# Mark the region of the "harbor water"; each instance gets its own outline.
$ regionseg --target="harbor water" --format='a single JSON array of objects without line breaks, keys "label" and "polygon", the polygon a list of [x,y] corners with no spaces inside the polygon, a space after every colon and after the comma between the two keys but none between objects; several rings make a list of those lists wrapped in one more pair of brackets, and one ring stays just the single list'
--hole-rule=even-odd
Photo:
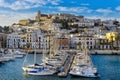
[{"label": "harbor water", "polygon": [[[69,75],[65,78],[60,78],[56,75],[58,74],[56,74],[52,76],[34,76],[26,75],[23,73],[22,66],[24,59],[25,58],[17,58],[13,61],[2,63],[0,63],[0,80],[120,80],[120,55],[93,55],[91,56],[94,66],[95,64],[95,68],[96,66],[100,75],[100,77],[98,78],[88,78],[78,77],[74,77],[70,75]],[[29,54],[29,56],[27,58],[28,63],[33,63],[33,59],[34,55],[33,54]],[[37,54],[37,63],[40,63],[42,58],[42,54]]]}]

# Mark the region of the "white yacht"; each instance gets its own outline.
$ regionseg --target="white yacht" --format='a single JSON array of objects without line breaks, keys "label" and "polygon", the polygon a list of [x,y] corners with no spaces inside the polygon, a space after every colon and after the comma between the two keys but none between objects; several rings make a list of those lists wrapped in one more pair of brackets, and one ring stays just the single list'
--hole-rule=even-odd
[{"label": "white yacht", "polygon": [[[25,59],[22,69],[23,67],[24,72],[30,75],[52,75],[57,72],[56,68],[57,70],[57,67],[50,65],[46,65],[45,61],[44,63],[45,60],[43,60],[43,62],[40,64],[36,64],[36,51],[35,49],[34,58],[34,64],[33,65],[29,65],[25,66],[24,65],[26,61],[27,56],[26,55]],[[45,58],[44,53],[43,54],[43,59]],[[28,56],[28,53],[27,54]]]},{"label": "white yacht", "polygon": [[12,54],[4,54],[3,58],[9,61],[10,60],[14,60],[15,58],[16,57]]},{"label": "white yacht", "polygon": [[14,51],[15,54],[21,55],[25,55],[26,53],[22,51],[18,50]]},{"label": "white yacht", "polygon": [[25,73],[29,74],[30,75],[52,75],[58,71],[56,70],[57,68],[53,66],[44,64],[45,63],[40,63],[42,64],[36,64],[25,66],[22,67]]},{"label": "white yacht", "polygon": [[10,53],[15,54],[13,55],[17,58],[21,58],[27,53],[23,52],[22,52],[18,50],[9,50]]},{"label": "white yacht", "polygon": [[97,70],[92,63],[92,61],[88,52],[86,48],[85,48],[83,53],[77,53],[75,57],[72,65],[71,68],[70,72],[69,72],[71,75],[85,77],[99,77],[99,73],[98,75]]},{"label": "white yacht", "polygon": [[15,58],[13,54],[9,53],[5,53],[4,49],[2,52],[0,52],[1,57],[0,58],[1,61],[8,61],[16,59]]},{"label": "white yacht", "polygon": [[41,65],[35,64],[37,65],[32,65],[27,68],[26,69],[25,67],[27,74],[32,75],[52,75],[56,73],[56,68],[52,66],[46,65]]},{"label": "white yacht", "polygon": [[76,76],[87,77],[98,77],[99,76],[97,72],[97,69],[95,67],[84,65],[80,65],[78,66],[79,65],[72,67],[72,68],[69,73],[72,75]]}]

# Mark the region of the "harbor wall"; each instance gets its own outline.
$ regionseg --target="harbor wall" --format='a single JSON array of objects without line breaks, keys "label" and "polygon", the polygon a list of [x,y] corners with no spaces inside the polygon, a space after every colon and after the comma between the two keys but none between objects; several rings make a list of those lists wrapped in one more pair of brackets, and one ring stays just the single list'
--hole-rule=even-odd
[{"label": "harbor wall", "polygon": [[[120,50],[89,50],[90,54],[102,54],[111,55],[109,54],[114,55],[112,54],[118,55],[116,54],[120,55]],[[37,48],[36,53],[49,53],[50,50],[42,50],[38,49]],[[60,50],[63,51],[74,52],[78,53],[76,52],[82,52],[79,50],[75,50],[71,49],[73,50]],[[32,49],[30,50],[29,51],[29,53],[32,53],[36,50]],[[28,52],[28,51],[28,50],[19,49],[22,51]],[[56,50],[51,50],[53,52]]]},{"label": "harbor wall", "polygon": [[93,54],[102,54],[100,55],[104,54],[109,55],[109,54],[114,55],[118,55],[116,54],[120,55],[120,50],[90,50],[90,53]]}]

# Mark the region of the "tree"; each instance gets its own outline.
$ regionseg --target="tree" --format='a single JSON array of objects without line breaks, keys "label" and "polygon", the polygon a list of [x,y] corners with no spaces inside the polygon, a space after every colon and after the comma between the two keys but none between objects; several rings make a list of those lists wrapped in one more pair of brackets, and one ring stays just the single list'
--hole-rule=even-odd
[{"label": "tree", "polygon": [[119,26],[119,21],[115,20],[113,23],[114,25]]},{"label": "tree", "polygon": [[3,29],[5,33],[8,33],[9,31],[9,26],[4,26],[4,27]]},{"label": "tree", "polygon": [[77,49],[77,43],[75,41],[74,46],[74,48]]},{"label": "tree", "polygon": [[108,33],[107,32],[106,37],[108,40],[112,45],[112,49],[114,49],[113,42],[115,42],[116,38],[116,33],[114,32],[110,32],[112,33]]},{"label": "tree", "polygon": [[0,32],[2,32],[3,28],[4,27],[0,26]]},{"label": "tree", "polygon": [[27,43],[26,45],[28,49],[29,48],[31,47],[31,43]]},{"label": "tree", "polygon": [[56,17],[53,21],[55,23],[61,23],[62,24],[61,29],[70,29],[69,25],[68,24],[69,20],[64,19],[60,19]]},{"label": "tree", "polygon": [[81,42],[78,42],[77,45],[79,48],[79,49],[83,50],[81,48]]},{"label": "tree", "polygon": [[119,32],[116,36],[116,49],[119,49],[119,45],[120,39],[120,34]]}]

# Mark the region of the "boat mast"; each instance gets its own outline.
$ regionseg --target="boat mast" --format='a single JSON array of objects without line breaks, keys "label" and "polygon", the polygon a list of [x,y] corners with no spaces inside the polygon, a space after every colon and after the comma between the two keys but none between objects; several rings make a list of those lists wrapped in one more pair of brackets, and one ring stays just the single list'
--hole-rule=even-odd
[{"label": "boat mast", "polygon": [[45,60],[44,57],[45,59],[44,55],[44,51],[46,47],[45,48],[46,44],[45,46],[46,43],[45,36],[44,34],[43,46],[43,47],[42,51],[43,49],[42,53],[43,57],[42,56],[43,60],[43,64],[45,64]]},{"label": "boat mast", "polygon": [[[90,54],[87,47],[87,43],[86,42],[87,42],[85,38],[85,55],[86,55],[88,60],[89,60],[92,66],[93,66],[92,60],[91,59]],[[89,58],[90,59],[88,59],[88,58]]]},{"label": "boat mast", "polygon": [[57,35],[56,37],[57,32],[56,31],[53,33],[54,37],[53,37],[55,41],[54,42],[53,49],[54,55],[58,52],[57,49],[58,48],[57,45]]},{"label": "boat mast", "polygon": [[51,59],[51,31],[50,34],[50,52],[49,50],[50,54],[49,53],[50,57]]},{"label": "boat mast", "polygon": [[35,42],[35,46],[34,57],[34,64],[36,64],[36,40]]},{"label": "boat mast", "polygon": [[27,58],[29,51],[30,50],[28,50],[26,55],[22,66],[25,66],[25,63],[27,63]]}]

